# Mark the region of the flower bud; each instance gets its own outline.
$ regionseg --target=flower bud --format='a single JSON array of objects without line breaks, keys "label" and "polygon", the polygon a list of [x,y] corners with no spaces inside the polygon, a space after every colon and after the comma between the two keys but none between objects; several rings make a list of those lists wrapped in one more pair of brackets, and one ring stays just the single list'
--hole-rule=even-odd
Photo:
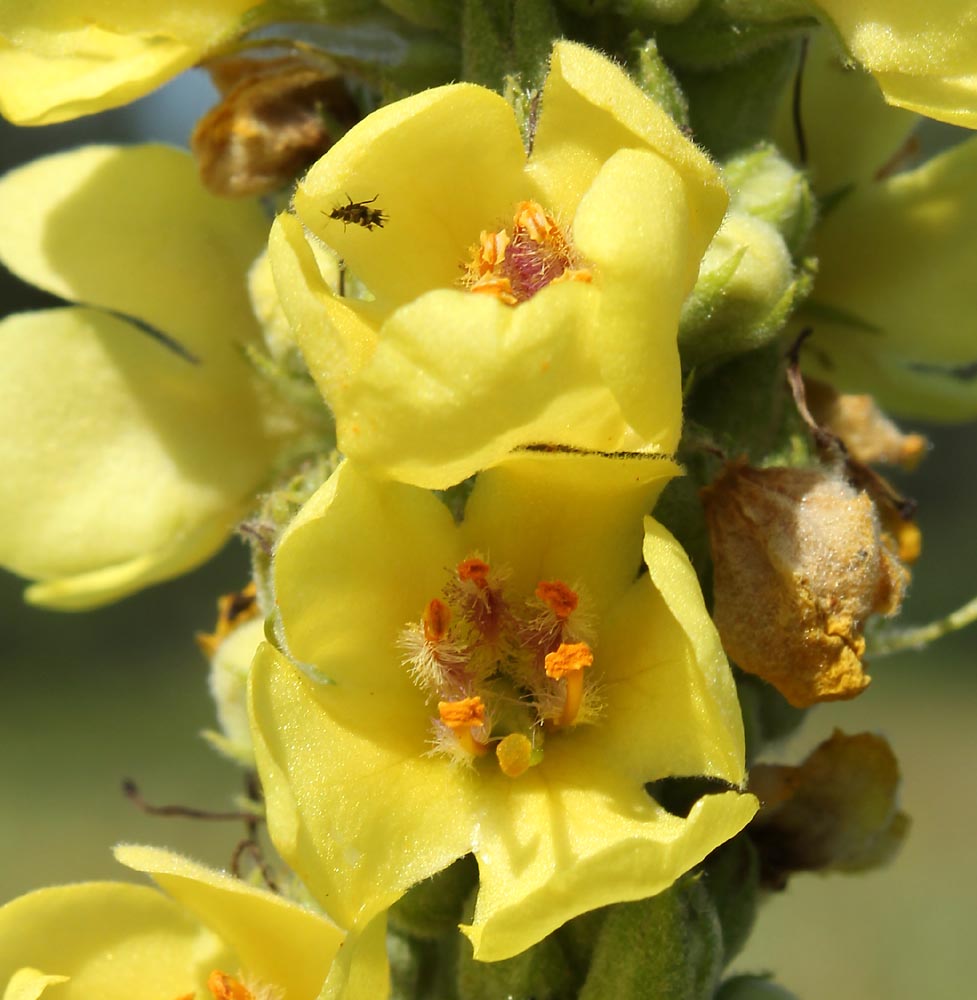
[{"label": "flower bud", "polygon": [[338,74],[293,57],[273,59],[227,58],[210,64],[211,77],[222,96],[222,101],[199,120],[190,139],[204,185],[216,195],[234,197],[268,194],[288,185],[331,146],[336,136],[329,126],[332,119],[341,130],[356,121],[357,109]]},{"label": "flower bud", "polygon": [[198,646],[210,660],[210,690],[215,702],[221,732],[205,731],[204,736],[223,755],[245,767],[254,767],[254,757],[246,704],[248,672],[256,649],[264,637],[264,622],[258,611],[255,588],[252,583],[242,591],[221,597],[218,602],[218,616],[214,633],[197,635]]},{"label": "flower bud", "polygon": [[857,491],[834,474],[817,469],[752,469],[741,461],[728,464],[716,481],[702,492],[714,563],[714,618],[727,653],[741,668],[770,682],[794,707],[806,707],[820,701],[852,698],[863,690],[871,680],[862,670],[864,624],[871,613],[892,614],[899,608],[907,575],[882,538],[878,515],[867,493]]},{"label": "flower bud", "polygon": [[814,199],[806,175],[790,164],[773,145],[762,144],[757,147],[734,156],[724,164],[723,173],[731,192],[731,208],[768,222],[776,228],[794,254],[801,250],[814,223],[815,211]]},{"label": "flower bud", "polygon": [[783,239],[775,227],[769,223],[741,212],[730,211],[703,257],[697,282],[682,311],[679,340],[684,365],[693,366],[758,348],[769,342],[780,330],[788,315],[797,290],[792,260]]},{"label": "flower bud", "polygon": [[722,968],[724,954],[722,929],[714,903],[701,878],[685,878],[664,892],[650,898],[611,906],[600,931],[590,970],[579,996],[580,1000],[639,1000],[650,995],[675,1000],[694,1000],[712,995]]},{"label": "flower bud", "polygon": [[909,818],[897,809],[897,793],[900,777],[897,762],[887,740],[870,732],[849,736],[836,729],[832,737],[818,746],[798,767],[755,765],[750,772],[750,788],[764,804],[748,830],[760,852],[762,876],[766,884],[782,888],[791,872],[803,871],[861,871],[887,863],[901,844],[909,827]]}]

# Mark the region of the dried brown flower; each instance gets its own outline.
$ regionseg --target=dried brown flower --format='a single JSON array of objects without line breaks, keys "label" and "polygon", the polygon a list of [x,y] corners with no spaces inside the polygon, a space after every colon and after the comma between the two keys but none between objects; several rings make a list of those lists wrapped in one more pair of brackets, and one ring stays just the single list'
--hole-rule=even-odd
[{"label": "dried brown flower", "polygon": [[794,707],[805,707],[820,701],[853,698],[870,683],[860,663],[865,649],[863,628],[871,613],[892,614],[899,608],[908,576],[883,536],[875,506],[867,494],[853,488],[837,474],[817,469],[770,468],[756,469],[741,461],[729,463],[712,485],[702,491],[714,564],[714,618],[726,651],[739,666],[773,684]]}]

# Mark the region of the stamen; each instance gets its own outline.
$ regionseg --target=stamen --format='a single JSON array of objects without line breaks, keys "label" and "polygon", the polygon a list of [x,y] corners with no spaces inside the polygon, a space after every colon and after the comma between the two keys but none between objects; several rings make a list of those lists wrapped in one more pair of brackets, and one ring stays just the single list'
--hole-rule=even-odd
[{"label": "stamen", "polygon": [[532,742],[522,733],[511,733],[502,739],[496,746],[495,750],[500,770],[508,777],[516,778],[522,775],[532,764],[533,748]]},{"label": "stamen", "polygon": [[424,639],[429,643],[437,643],[443,641],[447,634],[451,618],[450,608],[436,597],[430,601],[424,613],[423,620]]},{"label": "stamen", "polygon": [[441,723],[452,731],[461,746],[468,754],[481,756],[487,752],[487,745],[474,737],[473,730],[485,727],[485,707],[481,698],[476,696],[455,701],[439,701],[438,706]]},{"label": "stamen", "polygon": [[480,233],[479,243],[471,249],[471,262],[466,266],[463,282],[471,292],[494,295],[507,305],[515,305],[530,298],[549,284],[564,281],[590,282],[593,274],[580,261],[570,241],[557,222],[535,201],[523,201],[515,207],[511,237],[506,229]]},{"label": "stamen", "polygon": [[458,564],[457,573],[460,580],[464,582],[472,582],[480,589],[485,589],[488,585],[488,576],[490,572],[490,567],[485,561],[477,557],[469,557]]},{"label": "stamen", "polygon": [[584,643],[564,644],[554,652],[547,654],[545,661],[545,671],[548,678],[565,681],[565,702],[561,713],[555,724],[562,727],[572,725],[578,715],[583,700],[584,686],[584,669],[593,665],[593,654],[588,644]]},{"label": "stamen", "polygon": [[537,598],[543,602],[553,613],[558,620],[565,621],[578,606],[579,599],[577,593],[561,581],[541,581],[537,586],[535,593]]},{"label": "stamen", "polygon": [[216,1000],[255,1000],[252,992],[236,979],[218,970],[213,970],[208,978],[206,986]]}]

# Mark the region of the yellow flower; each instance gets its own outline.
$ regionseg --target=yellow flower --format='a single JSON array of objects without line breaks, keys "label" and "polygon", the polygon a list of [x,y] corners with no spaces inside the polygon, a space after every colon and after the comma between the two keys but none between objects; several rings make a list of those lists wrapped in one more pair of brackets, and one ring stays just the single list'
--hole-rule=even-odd
[{"label": "yellow flower", "polygon": [[90,147],[36,161],[0,180],[0,257],[19,276],[77,305],[9,316],[0,323],[0,422],[7,429],[0,444],[0,563],[22,575],[42,581],[28,590],[29,601],[77,609],[109,601],[195,566],[219,549],[270,473],[284,430],[259,394],[259,386],[240,348],[260,342],[260,329],[249,304],[245,276],[268,228],[256,204],[221,202],[201,189],[190,157],[171,148]]},{"label": "yellow flower", "polygon": [[808,315],[800,318],[815,329],[806,358],[806,369],[846,391],[869,391],[886,410],[909,417],[964,420],[977,416],[977,384],[972,371],[977,355],[973,332],[974,276],[977,265],[977,138],[971,138],[910,171],[858,187],[827,214],[815,234],[819,269]]},{"label": "yellow flower", "polygon": [[245,15],[263,0],[180,0],[163,3],[133,2],[129,0],[44,0],[28,3],[18,0],[0,0],[0,114],[18,125],[41,125],[62,121],[123,104],[144,95],[202,59],[207,53],[236,36],[243,28]]},{"label": "yellow flower", "polygon": [[977,5],[971,0],[846,0],[815,0],[816,4],[833,24],[851,55],[874,76],[889,103],[945,122],[977,129]]},{"label": "yellow flower", "polygon": [[[311,169],[295,192],[295,216],[281,215],[273,229],[269,250],[280,297],[314,377],[337,417],[340,450],[397,478],[430,488],[442,488],[500,460],[517,446],[541,442],[601,450],[673,450],[681,427],[680,373],[676,339],[681,304],[694,283],[702,255],[721,219],[728,200],[715,167],[617,65],[580,45],[558,42],[553,52],[529,159],[512,109],[499,95],[465,83],[426,91],[378,110],[354,128]],[[334,294],[320,275],[311,249],[322,240],[349,266],[346,297]]]},{"label": "yellow flower", "polygon": [[[408,889],[470,852],[478,861],[481,882],[472,926],[464,928],[479,960],[499,960],[523,951],[569,919],[598,906],[655,895],[743,827],[755,812],[755,800],[734,790],[745,777],[742,727],[732,677],[687,557],[660,524],[640,518],[675,467],[655,457],[597,459],[559,454],[517,458],[480,474],[460,525],[435,495],[406,485],[371,479],[347,461],[307,504],[282,541],[276,557],[276,589],[289,659],[270,646],[261,647],[251,672],[251,708],[256,757],[266,793],[269,827],[276,846],[329,914],[354,934],[383,920],[383,912]],[[730,790],[702,797],[685,819],[667,812],[645,792],[645,783],[670,776],[708,775],[729,783]]]},{"label": "yellow flower", "polygon": [[[52,985],[51,995],[66,1000],[184,1000],[201,996],[247,1000],[269,1000],[287,995],[288,1000],[316,1000],[343,941],[344,933],[323,917],[276,894],[255,887],[160,849],[127,846],[116,849],[120,861],[137,870],[148,872],[172,899],[142,886],[108,882],[67,885],[38,890],[0,907],[0,988],[5,988],[4,1000],[35,1000]],[[206,986],[222,978],[247,992],[220,993]],[[361,993],[362,1000],[384,996],[382,980],[375,981],[376,993]]]}]

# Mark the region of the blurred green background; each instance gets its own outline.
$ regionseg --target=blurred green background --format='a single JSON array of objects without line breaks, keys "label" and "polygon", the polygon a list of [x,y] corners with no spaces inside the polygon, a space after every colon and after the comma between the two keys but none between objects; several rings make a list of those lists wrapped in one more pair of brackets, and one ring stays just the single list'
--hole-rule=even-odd
[{"label": "blurred green background", "polygon": [[[120,781],[132,777],[150,801],[226,809],[241,786],[240,773],[209,750],[198,734],[213,723],[203,658],[194,645],[193,632],[212,627],[216,595],[241,587],[248,573],[243,547],[233,542],[221,557],[190,577],[152,589],[110,608],[81,615],[50,613],[21,603],[21,581],[0,576],[0,685],[0,901],[42,885],[83,879],[126,878],[129,873],[113,862],[109,847],[120,840],[161,844],[225,866],[242,831],[238,825],[146,817],[121,796]],[[905,850],[888,869],[862,876],[797,876],[787,892],[766,901],[752,940],[734,967],[744,971],[771,970],[804,1000],[830,995],[836,1000],[910,1000],[973,995],[970,946],[977,921],[973,900],[977,889],[977,855],[972,846],[977,823],[976,628],[945,639],[924,652],[885,659],[870,665],[875,683],[858,701],[818,708],[776,759],[795,761],[838,726],[848,731],[872,730],[886,734],[903,764],[903,806],[914,818]],[[919,502],[925,548],[902,620],[923,622],[947,613],[977,592],[975,426],[928,430],[935,447],[917,474],[900,482]],[[0,122],[0,150],[5,166],[84,142],[156,139],[184,144],[191,123],[210,102],[207,84],[191,74],[129,108],[62,126],[17,130]],[[45,298],[5,274],[0,276],[1,312],[47,304]]]}]

